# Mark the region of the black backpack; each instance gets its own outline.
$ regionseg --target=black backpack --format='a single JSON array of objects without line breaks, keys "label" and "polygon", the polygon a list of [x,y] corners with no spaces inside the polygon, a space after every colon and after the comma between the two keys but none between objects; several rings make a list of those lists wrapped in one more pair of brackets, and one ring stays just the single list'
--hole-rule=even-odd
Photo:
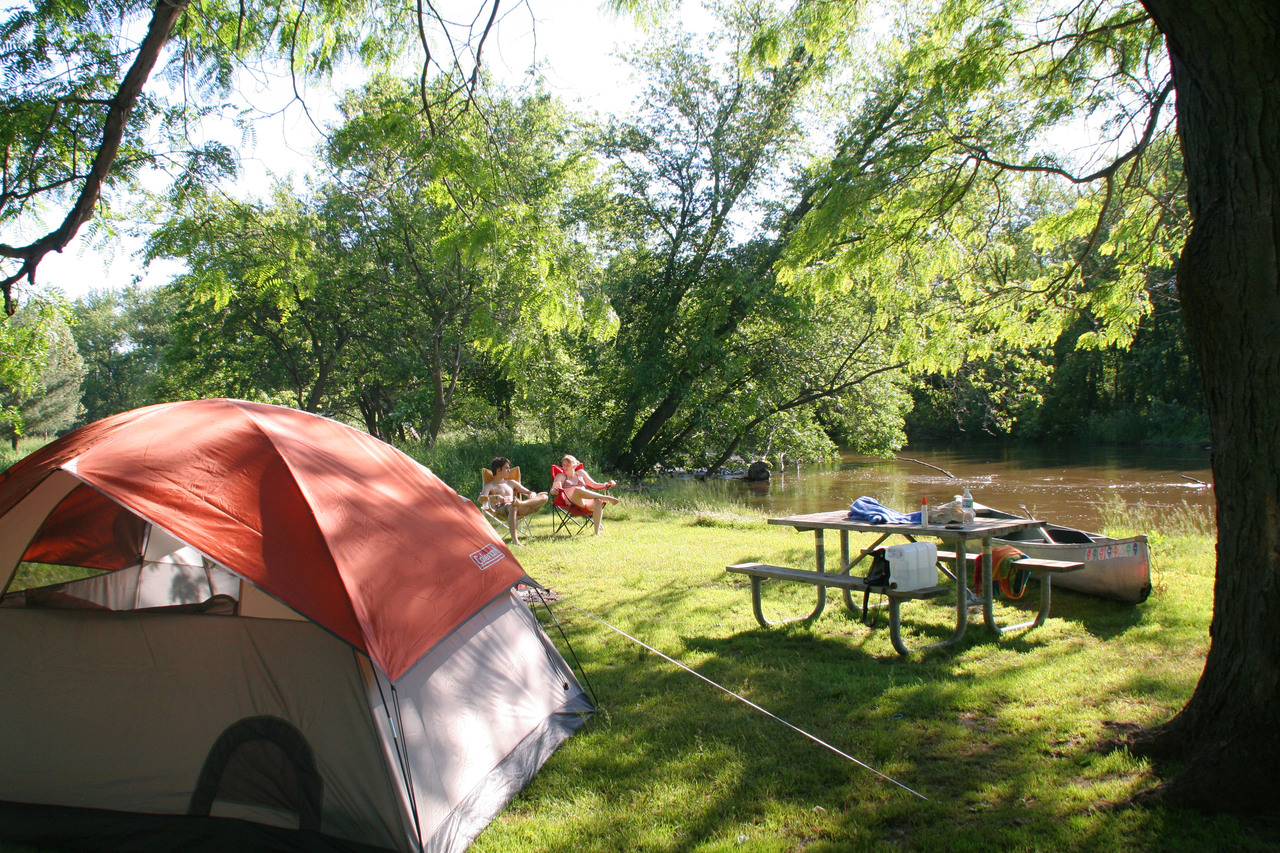
[{"label": "black backpack", "polygon": [[869,615],[868,604],[871,591],[869,587],[875,586],[880,587],[888,587],[890,582],[890,565],[883,548],[878,548],[871,553],[871,562],[870,569],[864,580],[868,587],[864,592],[861,621],[865,624],[869,624]]}]

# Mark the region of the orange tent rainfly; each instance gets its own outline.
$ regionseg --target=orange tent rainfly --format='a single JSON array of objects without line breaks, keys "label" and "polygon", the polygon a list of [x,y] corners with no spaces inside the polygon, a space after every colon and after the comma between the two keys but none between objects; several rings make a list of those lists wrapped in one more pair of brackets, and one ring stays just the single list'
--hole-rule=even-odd
[{"label": "orange tent rainfly", "polygon": [[118,532],[133,515],[157,525],[368,654],[393,680],[485,602],[505,593],[525,573],[480,514],[413,459],[369,435],[336,422],[291,409],[232,400],[212,399],[151,406],[96,422],[39,451],[10,470],[0,494],[0,513],[56,469],[75,477],[68,499],[90,505],[96,516],[77,519],[80,531],[49,523],[29,548],[26,558],[61,564],[88,550],[99,554],[94,564],[106,568],[138,557],[119,553]]}]

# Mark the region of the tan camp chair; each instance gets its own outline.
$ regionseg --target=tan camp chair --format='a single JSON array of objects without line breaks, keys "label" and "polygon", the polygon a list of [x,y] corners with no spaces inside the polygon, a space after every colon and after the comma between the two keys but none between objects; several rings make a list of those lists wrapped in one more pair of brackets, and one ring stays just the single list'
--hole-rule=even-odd
[{"label": "tan camp chair", "polygon": [[[510,531],[508,524],[506,507],[490,506],[491,495],[486,495],[477,498],[477,504],[484,514],[500,533],[504,535],[509,535]],[[517,528],[520,536],[528,536],[530,527],[529,519],[540,507],[531,508],[523,507],[517,509]],[[482,487],[488,485],[495,477],[494,472],[487,468],[481,467]],[[512,466],[507,479],[517,482],[521,482],[520,467]]]}]

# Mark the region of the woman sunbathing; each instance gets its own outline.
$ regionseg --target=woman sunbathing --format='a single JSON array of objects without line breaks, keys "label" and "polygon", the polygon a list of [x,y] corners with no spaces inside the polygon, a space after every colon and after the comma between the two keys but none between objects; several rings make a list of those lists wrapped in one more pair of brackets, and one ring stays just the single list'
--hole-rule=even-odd
[{"label": "woman sunbathing", "polygon": [[593,520],[595,534],[599,535],[602,528],[602,517],[603,509],[606,504],[616,504],[620,501],[616,498],[595,490],[610,488],[617,484],[613,479],[604,484],[594,481],[586,471],[584,465],[571,455],[564,455],[559,466],[552,465],[553,481],[551,487],[553,503],[566,509],[574,506],[590,512]]}]

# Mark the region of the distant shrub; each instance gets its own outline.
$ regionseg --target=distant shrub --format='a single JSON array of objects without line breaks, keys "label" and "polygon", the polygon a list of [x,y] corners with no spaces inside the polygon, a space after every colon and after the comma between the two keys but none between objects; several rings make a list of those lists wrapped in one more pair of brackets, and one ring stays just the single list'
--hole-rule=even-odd
[{"label": "distant shrub", "polygon": [[1105,413],[1095,413],[1080,423],[1078,437],[1096,442],[1112,444],[1142,444],[1160,446],[1197,445],[1208,443],[1209,437],[1208,414],[1175,404],[1154,402],[1147,411],[1123,410]]},{"label": "distant shrub", "polygon": [[[430,469],[453,489],[466,497],[474,497],[480,490],[480,469],[489,465],[494,457],[505,456],[521,469],[522,481],[527,487],[536,491],[545,491],[550,485],[550,465],[558,461],[565,451],[544,441],[530,441],[518,439],[509,431],[494,431],[489,432],[443,433],[434,446],[428,449],[420,443],[408,443],[400,448]],[[595,476],[603,476],[590,467],[590,461],[584,459]],[[582,454],[572,451],[581,458]]]}]

